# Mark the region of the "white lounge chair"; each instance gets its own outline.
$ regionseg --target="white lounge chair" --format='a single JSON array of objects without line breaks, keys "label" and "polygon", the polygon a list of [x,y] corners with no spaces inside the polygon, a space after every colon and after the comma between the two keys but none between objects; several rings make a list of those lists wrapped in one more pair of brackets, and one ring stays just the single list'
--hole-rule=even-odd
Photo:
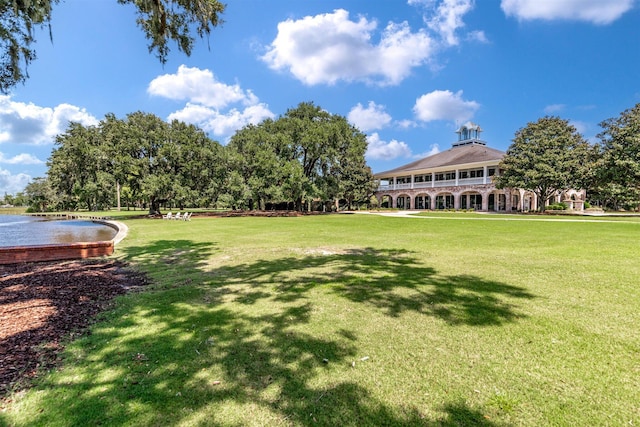
[{"label": "white lounge chair", "polygon": [[176,220],[180,220],[182,219],[182,215],[181,212],[178,212],[174,217],[173,219]]},{"label": "white lounge chair", "polygon": [[162,219],[166,219],[170,220],[173,219],[172,214],[172,212],[168,212],[167,214],[162,217]]},{"label": "white lounge chair", "polygon": [[182,219],[185,221],[190,221],[190,220],[192,213],[187,212],[183,215]]}]

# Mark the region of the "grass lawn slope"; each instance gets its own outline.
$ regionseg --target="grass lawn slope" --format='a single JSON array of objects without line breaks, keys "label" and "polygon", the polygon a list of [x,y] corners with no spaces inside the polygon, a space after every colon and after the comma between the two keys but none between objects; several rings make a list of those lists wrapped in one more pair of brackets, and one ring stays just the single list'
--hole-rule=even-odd
[{"label": "grass lawn slope", "polygon": [[526,425],[640,425],[640,242],[640,221],[595,221],[515,220],[511,217],[449,214],[426,218],[399,218],[370,215],[335,215],[289,218],[194,218],[189,222],[123,218],[131,234],[118,246],[116,254],[149,274],[154,284],[144,291],[119,298],[116,307],[91,328],[91,333],[69,344],[60,368],[45,376],[32,390],[13,396],[0,415],[0,424],[22,426],[120,425],[237,426]]}]

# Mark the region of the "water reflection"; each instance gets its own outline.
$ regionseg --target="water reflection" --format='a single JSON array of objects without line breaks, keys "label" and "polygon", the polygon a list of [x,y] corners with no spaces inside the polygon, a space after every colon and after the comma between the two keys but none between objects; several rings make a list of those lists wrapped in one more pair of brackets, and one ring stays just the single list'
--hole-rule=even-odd
[{"label": "water reflection", "polygon": [[38,245],[57,243],[64,243],[87,242],[110,240],[115,236],[116,231],[110,227],[83,220],[50,220],[40,217],[9,215],[0,215],[0,247],[5,246]]}]

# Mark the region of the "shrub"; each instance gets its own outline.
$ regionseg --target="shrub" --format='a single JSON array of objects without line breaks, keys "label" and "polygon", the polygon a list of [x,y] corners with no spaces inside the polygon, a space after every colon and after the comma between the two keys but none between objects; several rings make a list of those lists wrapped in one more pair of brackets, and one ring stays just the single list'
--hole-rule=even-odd
[{"label": "shrub", "polygon": [[551,204],[546,207],[546,210],[566,210],[568,207],[569,206],[565,203],[553,203],[555,204]]}]

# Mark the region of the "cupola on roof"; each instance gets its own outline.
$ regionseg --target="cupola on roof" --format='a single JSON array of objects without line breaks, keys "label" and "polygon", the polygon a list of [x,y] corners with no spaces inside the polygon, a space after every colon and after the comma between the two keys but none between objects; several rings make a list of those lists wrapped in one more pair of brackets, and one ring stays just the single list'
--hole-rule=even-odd
[{"label": "cupola on roof", "polygon": [[473,123],[469,121],[462,125],[456,132],[458,135],[458,141],[453,143],[452,146],[455,147],[472,144],[486,145],[486,142],[479,139],[480,134],[482,130],[479,125]]}]

